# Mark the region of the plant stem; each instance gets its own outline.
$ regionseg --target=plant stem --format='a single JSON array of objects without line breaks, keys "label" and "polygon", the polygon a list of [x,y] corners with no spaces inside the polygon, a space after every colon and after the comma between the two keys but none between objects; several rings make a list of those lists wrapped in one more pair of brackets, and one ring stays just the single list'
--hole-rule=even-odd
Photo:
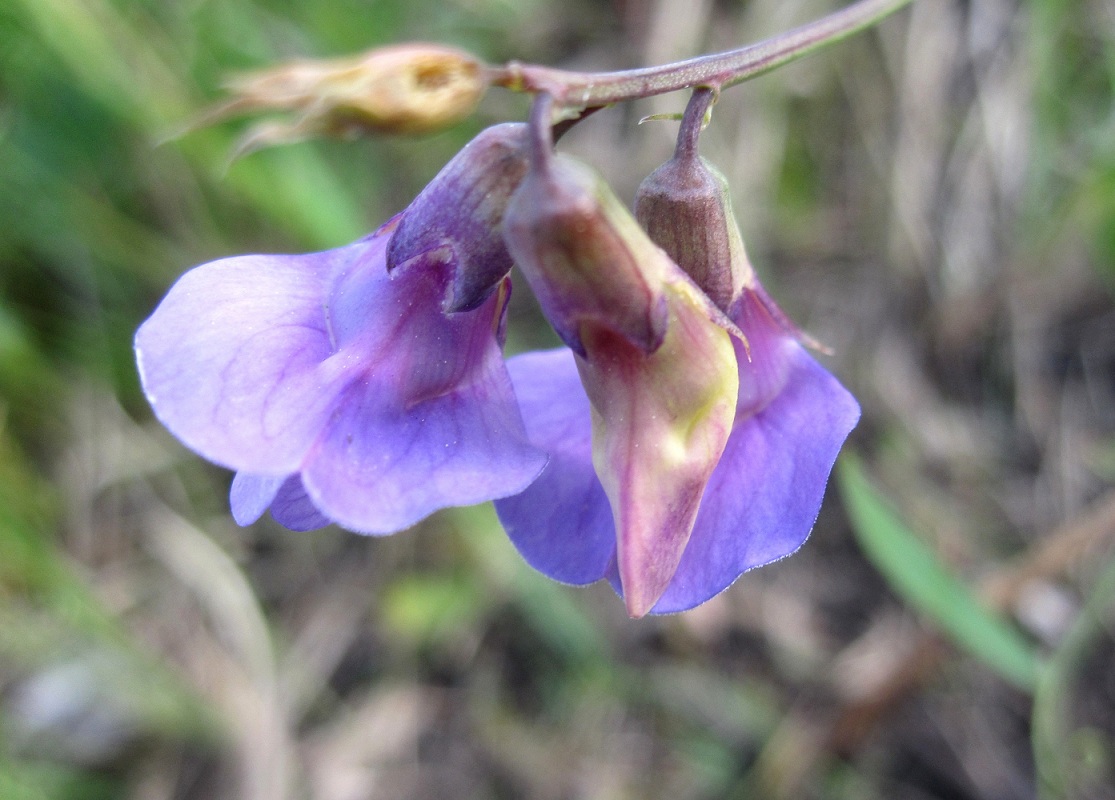
[{"label": "plant stem", "polygon": [[698,87],[693,93],[685,110],[679,130],[674,156],[678,160],[685,159],[696,160],[698,156],[698,144],[700,135],[707,120],[707,116],[718,96],[717,90],[706,87]]},{"label": "plant stem", "polygon": [[548,93],[542,92],[535,96],[530,115],[530,157],[531,169],[536,173],[549,175],[552,163],[554,140],[553,130],[551,121],[553,114],[553,99]]},{"label": "plant stem", "polygon": [[556,109],[570,110],[601,106],[693,87],[705,86],[720,90],[756,76],[855,34],[909,4],[913,0],[861,0],[856,3],[818,20],[766,40],[724,53],[707,55],[659,66],[606,73],[581,73],[516,62],[492,70],[492,84],[517,91],[551,94]]}]

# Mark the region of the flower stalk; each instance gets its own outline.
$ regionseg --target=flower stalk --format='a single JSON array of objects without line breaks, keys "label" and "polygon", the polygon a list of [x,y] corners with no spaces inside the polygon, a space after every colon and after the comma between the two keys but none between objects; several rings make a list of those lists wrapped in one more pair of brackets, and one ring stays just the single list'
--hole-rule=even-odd
[{"label": "flower stalk", "polygon": [[350,137],[368,133],[425,134],[453,125],[473,113],[489,86],[548,97],[555,138],[600,107],[685,89],[709,88],[715,93],[841,41],[908,5],[913,0],[861,0],[843,9],[795,29],[734,50],[652,67],[610,72],[575,72],[515,61],[500,66],[486,65],[471,54],[434,44],[417,43],[376,49],[355,57],[322,62],[299,61],[263,70],[231,83],[232,96],[191,123],[187,130],[245,113],[282,110],[293,114],[293,120],[257,124],[248,130],[235,151],[238,156],[266,146],[321,136]]},{"label": "flower stalk", "polygon": [[759,42],[726,52],[701,56],[669,64],[616,72],[588,73],[561,70],[538,65],[513,62],[491,71],[491,84],[516,91],[551,94],[556,109],[574,113],[582,109],[608,105],[694,87],[706,87],[721,90],[762,74],[842,40],[869,27],[909,4],[913,0],[861,0],[856,3],[815,21]]}]

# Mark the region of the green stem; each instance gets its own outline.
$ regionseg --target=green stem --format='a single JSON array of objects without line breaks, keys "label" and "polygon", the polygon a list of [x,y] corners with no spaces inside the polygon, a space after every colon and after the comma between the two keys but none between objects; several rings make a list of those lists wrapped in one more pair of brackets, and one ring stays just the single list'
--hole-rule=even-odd
[{"label": "green stem", "polygon": [[855,34],[909,4],[913,0],[861,0],[856,3],[813,22],[763,41],[724,53],[707,55],[660,66],[605,73],[584,73],[560,70],[537,65],[512,62],[493,71],[493,84],[518,91],[551,94],[556,108],[577,109],[601,106],[693,87],[705,86],[720,90],[756,76]]}]

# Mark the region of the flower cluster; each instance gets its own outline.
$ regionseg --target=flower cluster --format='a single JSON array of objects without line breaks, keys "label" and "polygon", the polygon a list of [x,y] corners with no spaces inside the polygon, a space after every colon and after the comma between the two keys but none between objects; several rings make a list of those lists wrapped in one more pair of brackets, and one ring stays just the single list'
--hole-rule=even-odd
[{"label": "flower cluster", "polygon": [[[333,522],[354,531],[380,535],[404,529],[441,508],[492,500],[512,541],[532,567],[557,580],[578,585],[609,579],[632,617],[685,610],[710,599],[748,569],[788,556],[804,542],[817,515],[830,469],[860,410],[851,395],[804,350],[798,332],[763,290],[749,265],[722,178],[696,154],[696,141],[709,99],[698,89],[684,121],[676,155],[643,183],[633,216],[587,166],[555,153],[545,104],[530,123],[490,127],[460,152],[405,211],[359,242],[320,254],[239,256],[201,265],[183,276],[135,336],[141,384],[158,418],[192,450],[237,472],[230,492],[233,516],[245,525],[267,512],[288,528],[307,531]],[[511,265],[517,265],[566,348],[502,358]]]}]

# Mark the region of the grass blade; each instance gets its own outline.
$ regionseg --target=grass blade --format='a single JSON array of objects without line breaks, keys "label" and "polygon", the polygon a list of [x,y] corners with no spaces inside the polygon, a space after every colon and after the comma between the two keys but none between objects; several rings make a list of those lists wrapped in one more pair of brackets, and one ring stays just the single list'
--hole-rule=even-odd
[{"label": "grass blade", "polygon": [[1007,622],[984,607],[977,598],[903,522],[896,512],[868,480],[858,459],[845,454],[838,464],[838,481],[855,536],[865,554],[904,600],[929,618],[959,646],[983,662],[1017,687],[1032,692],[1036,685],[1040,664],[1033,648],[1022,635]]}]

